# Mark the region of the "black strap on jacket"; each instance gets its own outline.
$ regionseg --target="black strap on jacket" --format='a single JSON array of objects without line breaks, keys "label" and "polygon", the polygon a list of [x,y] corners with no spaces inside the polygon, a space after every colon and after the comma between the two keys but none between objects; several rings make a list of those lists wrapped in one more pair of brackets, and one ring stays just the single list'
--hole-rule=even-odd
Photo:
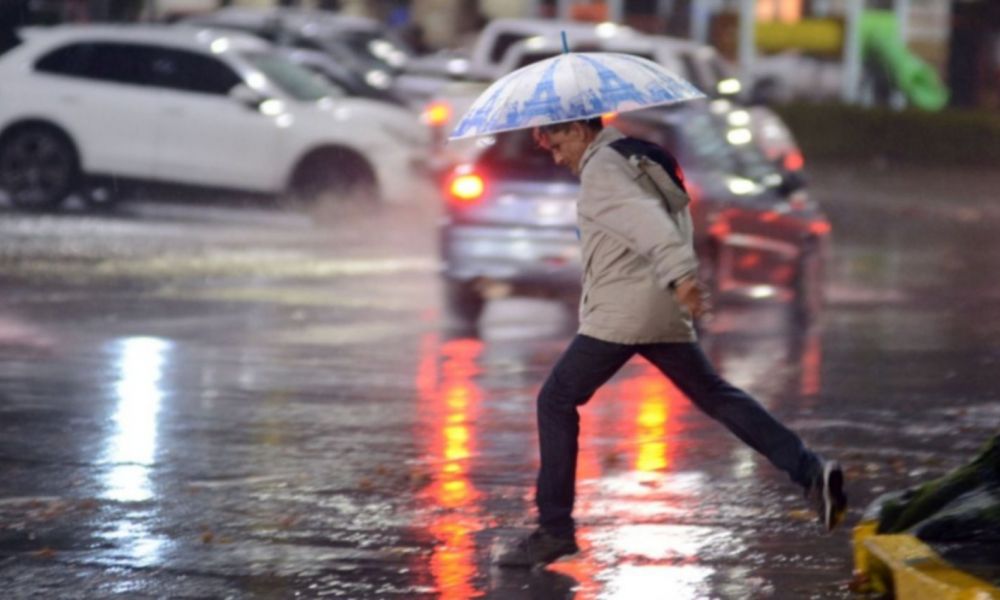
[{"label": "black strap on jacket", "polygon": [[680,189],[687,193],[682,170],[674,156],[661,146],[644,140],[630,137],[623,137],[608,144],[620,154],[627,158],[636,155],[646,156],[661,166]]}]

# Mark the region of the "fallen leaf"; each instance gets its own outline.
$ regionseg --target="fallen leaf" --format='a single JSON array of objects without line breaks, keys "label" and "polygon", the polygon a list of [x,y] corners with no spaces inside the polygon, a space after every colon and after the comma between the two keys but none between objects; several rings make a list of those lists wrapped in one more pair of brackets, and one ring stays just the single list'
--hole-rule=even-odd
[{"label": "fallen leaf", "polygon": [[212,543],[215,537],[214,533],[210,531],[204,531],[200,537],[202,544],[208,544]]},{"label": "fallen leaf", "polygon": [[816,519],[816,513],[810,510],[806,509],[794,509],[788,511],[787,516],[793,520],[804,521],[811,521]]},{"label": "fallen leaf", "polygon": [[55,550],[49,547],[44,547],[36,552],[35,551],[34,556],[45,559],[50,559],[54,558],[56,554]]}]

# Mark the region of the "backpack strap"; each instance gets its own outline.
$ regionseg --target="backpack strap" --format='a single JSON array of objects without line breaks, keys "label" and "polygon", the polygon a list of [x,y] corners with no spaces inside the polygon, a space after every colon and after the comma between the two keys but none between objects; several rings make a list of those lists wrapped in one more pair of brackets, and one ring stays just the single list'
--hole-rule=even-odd
[{"label": "backpack strap", "polygon": [[627,160],[637,171],[636,180],[645,179],[647,185],[658,193],[665,205],[666,210],[672,215],[679,213],[687,207],[690,201],[684,181],[683,173],[676,159],[667,150],[656,144],[635,138],[625,137],[614,141],[609,144],[612,148]]}]

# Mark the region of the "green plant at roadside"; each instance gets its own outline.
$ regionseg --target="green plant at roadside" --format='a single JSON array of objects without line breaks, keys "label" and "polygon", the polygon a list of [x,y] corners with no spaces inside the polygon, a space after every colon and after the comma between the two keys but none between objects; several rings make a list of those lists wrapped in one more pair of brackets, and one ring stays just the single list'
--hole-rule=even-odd
[{"label": "green plant at roadside", "polygon": [[[973,461],[936,480],[927,483],[904,494],[900,498],[887,501],[881,508],[879,519],[878,533],[896,533],[905,531],[932,517],[956,499],[978,488],[1000,486],[1000,433],[990,441]],[[994,505],[979,511],[976,516],[993,522],[1000,521],[1000,505]]]},{"label": "green plant at roadside", "polygon": [[774,108],[788,124],[808,159],[861,161],[884,160],[922,165],[1000,167],[1000,114],[994,111],[971,111],[947,110],[933,113],[916,110],[895,111],[882,108],[867,108],[835,104],[818,104],[796,103]]}]

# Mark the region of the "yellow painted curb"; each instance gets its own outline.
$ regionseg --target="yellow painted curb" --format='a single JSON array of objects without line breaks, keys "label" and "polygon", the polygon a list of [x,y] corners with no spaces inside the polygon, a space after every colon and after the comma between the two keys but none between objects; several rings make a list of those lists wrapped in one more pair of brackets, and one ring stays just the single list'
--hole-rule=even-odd
[{"label": "yellow painted curb", "polygon": [[866,582],[869,591],[881,594],[892,593],[897,600],[1000,600],[1000,589],[987,582],[960,571],[945,561],[931,548],[912,535],[904,534],[878,535],[876,522],[864,522],[855,527],[853,534],[855,573],[857,578]]}]

